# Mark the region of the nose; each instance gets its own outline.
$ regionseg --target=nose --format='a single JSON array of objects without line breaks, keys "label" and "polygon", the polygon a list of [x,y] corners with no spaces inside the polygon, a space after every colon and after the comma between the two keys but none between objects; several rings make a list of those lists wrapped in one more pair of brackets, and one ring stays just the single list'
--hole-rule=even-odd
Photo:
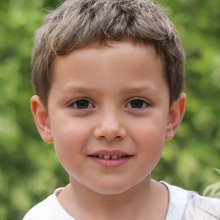
[{"label": "nose", "polygon": [[126,136],[126,131],[125,127],[122,122],[122,118],[118,115],[118,116],[112,112],[108,112],[108,114],[103,114],[98,118],[98,122],[96,127],[94,131],[94,135],[96,139],[100,140],[102,139],[106,139],[107,141],[111,142],[117,139],[120,140],[124,139]]}]

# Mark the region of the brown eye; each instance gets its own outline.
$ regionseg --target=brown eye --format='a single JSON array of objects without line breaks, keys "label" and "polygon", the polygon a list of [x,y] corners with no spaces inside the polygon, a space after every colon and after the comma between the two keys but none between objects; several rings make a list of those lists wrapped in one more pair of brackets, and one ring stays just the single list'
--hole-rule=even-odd
[{"label": "brown eye", "polygon": [[91,103],[89,101],[85,100],[79,100],[73,103],[73,105],[74,107],[80,109],[84,109],[93,107]]},{"label": "brown eye", "polygon": [[147,103],[141,100],[137,99],[130,101],[128,105],[129,108],[143,108],[147,106]]}]

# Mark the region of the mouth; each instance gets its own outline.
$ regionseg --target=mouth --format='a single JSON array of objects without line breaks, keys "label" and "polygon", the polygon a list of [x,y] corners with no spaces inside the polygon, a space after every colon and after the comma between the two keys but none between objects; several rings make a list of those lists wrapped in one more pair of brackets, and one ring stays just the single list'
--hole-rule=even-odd
[{"label": "mouth", "polygon": [[102,154],[98,155],[88,155],[91,157],[102,158],[107,160],[111,159],[109,160],[114,160],[127,157],[131,157],[133,155],[105,155]]},{"label": "mouth", "polygon": [[128,154],[124,152],[118,151],[100,151],[87,156],[92,160],[92,161],[104,167],[108,168],[112,168],[124,165],[126,163],[132,159],[133,157],[133,155]]}]

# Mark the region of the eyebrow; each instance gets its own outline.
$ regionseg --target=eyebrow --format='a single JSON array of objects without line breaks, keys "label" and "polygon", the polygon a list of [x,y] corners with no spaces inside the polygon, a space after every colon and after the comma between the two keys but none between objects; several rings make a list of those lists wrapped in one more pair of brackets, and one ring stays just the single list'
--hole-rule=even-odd
[{"label": "eyebrow", "polygon": [[98,89],[94,88],[83,87],[75,86],[69,86],[67,87],[61,91],[61,93],[65,93],[69,92],[76,93],[100,93]]},{"label": "eyebrow", "polygon": [[152,96],[157,100],[161,100],[161,94],[154,88],[150,86],[145,86],[145,85],[143,86],[139,86],[131,88],[124,88],[121,92],[125,94],[137,94],[143,92],[145,92],[149,94],[150,92],[150,96]]},{"label": "eyebrow", "polygon": [[[149,86],[136,86],[138,87],[125,88],[120,91],[120,93],[124,94],[128,94],[144,92],[148,92],[152,93],[156,96],[160,97],[160,96],[159,92],[155,89]],[[91,88],[83,86],[69,86],[67,87],[60,92],[62,93],[66,93],[70,92],[75,93],[94,93],[101,94],[100,90],[96,88]]]},{"label": "eyebrow", "polygon": [[141,87],[126,88],[121,91],[123,93],[137,93],[147,91],[154,93],[158,95],[159,95],[159,92],[155,89],[151,87],[147,86],[139,86]]}]

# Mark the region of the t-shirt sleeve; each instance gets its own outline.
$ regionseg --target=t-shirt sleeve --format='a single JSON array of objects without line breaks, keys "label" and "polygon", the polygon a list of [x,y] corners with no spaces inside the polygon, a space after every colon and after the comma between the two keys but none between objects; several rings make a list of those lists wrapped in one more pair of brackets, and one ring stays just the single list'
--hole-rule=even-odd
[{"label": "t-shirt sleeve", "polygon": [[41,202],[37,204],[37,205],[30,209],[24,217],[23,220],[50,220],[49,215],[49,214],[52,210],[51,209],[53,205],[52,196],[52,195],[50,196]]},{"label": "t-shirt sleeve", "polygon": [[183,215],[181,219],[182,220],[198,220],[196,219],[203,220],[220,220],[220,199],[216,199],[208,197],[201,196],[194,193],[188,193],[187,202]]},{"label": "t-shirt sleeve", "polygon": [[55,194],[54,194],[52,195],[51,195],[47,198],[38,204],[28,211],[28,213],[24,216],[23,220],[76,220],[68,214],[62,207],[59,203],[57,199]]}]

